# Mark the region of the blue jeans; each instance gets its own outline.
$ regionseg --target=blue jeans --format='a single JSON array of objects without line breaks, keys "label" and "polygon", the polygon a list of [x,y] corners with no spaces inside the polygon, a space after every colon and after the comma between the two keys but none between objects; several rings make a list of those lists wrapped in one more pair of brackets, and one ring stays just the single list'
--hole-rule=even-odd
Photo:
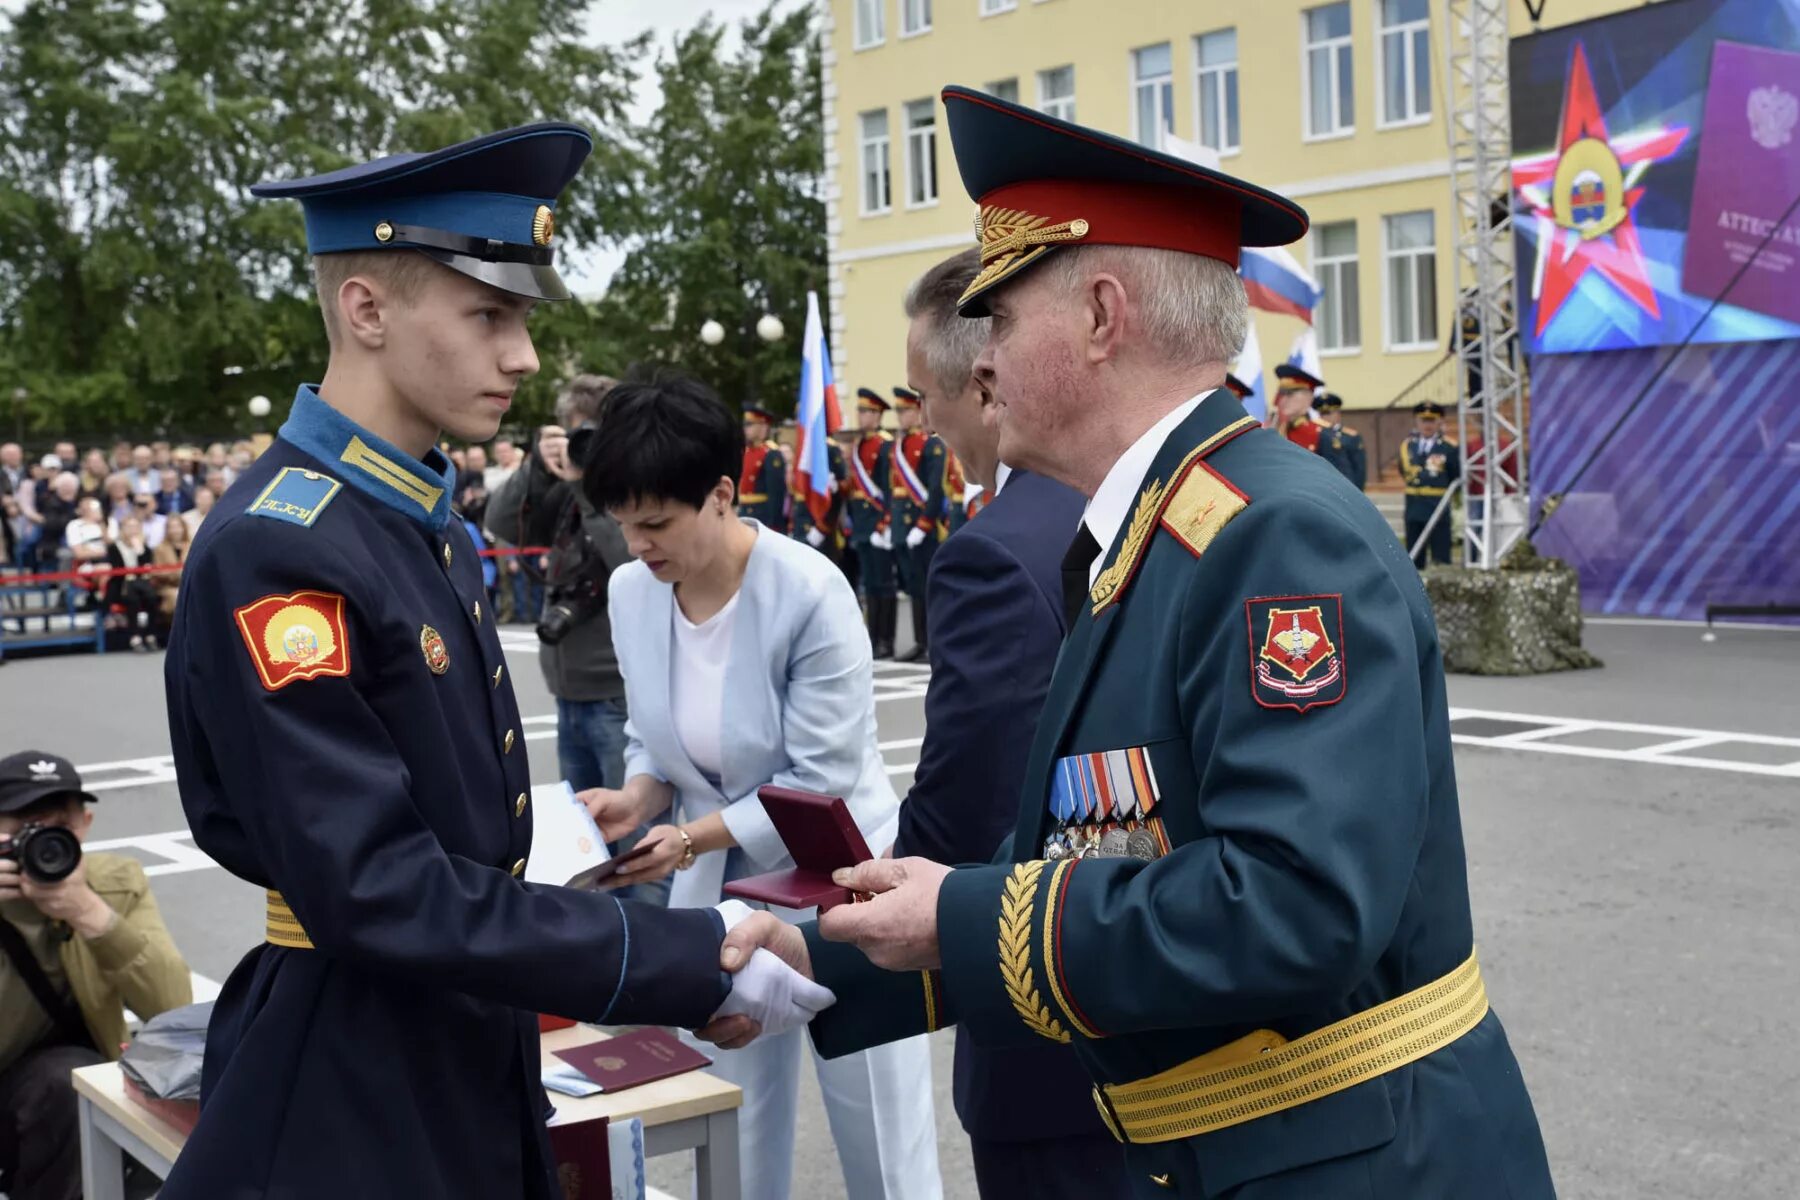
[{"label": "blue jeans", "polygon": [[[515,623],[535,625],[541,617],[544,604],[544,589],[541,583],[536,582],[522,569],[509,576]],[[620,753],[622,762],[622,740]],[[622,714],[620,718],[621,726],[623,719]]]},{"label": "blue jeans", "polygon": [[[557,700],[558,723],[557,755],[562,776],[578,792],[599,787],[618,789],[624,782],[624,758],[627,742],[625,730],[626,711],[622,703],[606,701],[569,701]],[[634,885],[617,890],[618,897],[666,906],[670,882],[666,879],[652,883]],[[636,845],[650,826],[646,824],[608,847],[614,857]],[[667,823],[670,818],[666,813],[649,824]]]}]

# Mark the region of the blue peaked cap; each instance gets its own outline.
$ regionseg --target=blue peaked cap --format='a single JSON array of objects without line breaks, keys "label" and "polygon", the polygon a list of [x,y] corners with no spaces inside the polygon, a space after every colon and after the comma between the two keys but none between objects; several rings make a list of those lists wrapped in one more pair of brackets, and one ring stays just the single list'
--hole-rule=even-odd
[{"label": "blue peaked cap", "polygon": [[260,198],[297,199],[303,204],[309,251],[314,254],[394,249],[416,250],[455,270],[506,291],[538,299],[566,300],[570,293],[554,269],[555,203],[593,148],[590,133],[576,125],[551,122],[508,129],[427,153],[402,153],[300,180],[258,182],[250,191]]}]

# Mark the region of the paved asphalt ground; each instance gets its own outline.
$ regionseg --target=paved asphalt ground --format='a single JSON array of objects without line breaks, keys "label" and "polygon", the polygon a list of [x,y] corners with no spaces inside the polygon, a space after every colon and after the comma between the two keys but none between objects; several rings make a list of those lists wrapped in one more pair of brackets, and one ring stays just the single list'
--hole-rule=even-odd
[{"label": "paved asphalt ground", "polygon": [[[1800,988],[1800,631],[1727,629],[1710,645],[1687,624],[1593,624],[1586,643],[1607,662],[1600,671],[1522,679],[1452,678],[1458,772],[1481,952],[1491,991],[1531,1084],[1561,1196],[1596,1200],[1785,1200],[1799,1194],[1800,1039],[1789,1004]],[[53,750],[75,759],[104,789],[94,837],[165,868],[152,881],[175,936],[198,974],[220,980],[261,933],[261,895],[212,866],[188,843],[167,756],[160,654],[16,659],[0,671],[0,744]],[[883,664],[877,678],[880,733],[897,788],[905,790],[922,732],[923,669]],[[815,1086],[805,1083],[795,1193],[798,1200],[831,1200],[845,1194]],[[945,1197],[974,1198],[967,1148],[949,1102],[950,1039],[938,1036],[934,1068]],[[554,711],[534,664],[529,630],[506,632],[524,714],[544,718]],[[535,779],[555,778],[553,723],[527,723]],[[687,1167],[666,1159],[653,1165],[652,1182],[684,1195]]]}]

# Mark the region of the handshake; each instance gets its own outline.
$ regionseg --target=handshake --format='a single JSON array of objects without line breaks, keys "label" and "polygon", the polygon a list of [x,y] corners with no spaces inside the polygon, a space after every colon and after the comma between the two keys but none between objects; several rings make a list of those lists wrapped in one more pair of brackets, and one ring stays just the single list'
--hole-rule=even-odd
[{"label": "handshake", "polygon": [[[728,928],[721,950],[721,967],[732,975],[732,991],[707,1025],[696,1031],[696,1036],[723,1049],[740,1049],[764,1035],[776,1035],[806,1024],[837,1001],[832,991],[815,980],[807,942],[800,929],[765,911],[755,911],[741,901],[729,900],[717,907]],[[834,873],[834,882],[873,897],[862,903],[840,905],[819,917],[819,934],[828,940],[854,943],[877,965],[894,971],[931,969],[940,965],[936,915],[938,890],[950,869],[925,859],[874,859]]]}]

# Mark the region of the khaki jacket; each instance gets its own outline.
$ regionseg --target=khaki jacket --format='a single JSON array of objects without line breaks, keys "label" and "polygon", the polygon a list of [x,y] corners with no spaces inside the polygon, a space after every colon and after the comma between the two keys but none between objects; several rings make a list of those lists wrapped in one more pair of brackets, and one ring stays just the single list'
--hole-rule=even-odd
[{"label": "khaki jacket", "polygon": [[192,1003],[191,975],[161,917],[141,864],[128,857],[96,852],[85,857],[88,885],[121,916],[110,931],[96,939],[71,938],[62,945],[61,964],[98,1051],[117,1060],[126,1037],[124,1008],[128,1007],[143,1019]]}]

